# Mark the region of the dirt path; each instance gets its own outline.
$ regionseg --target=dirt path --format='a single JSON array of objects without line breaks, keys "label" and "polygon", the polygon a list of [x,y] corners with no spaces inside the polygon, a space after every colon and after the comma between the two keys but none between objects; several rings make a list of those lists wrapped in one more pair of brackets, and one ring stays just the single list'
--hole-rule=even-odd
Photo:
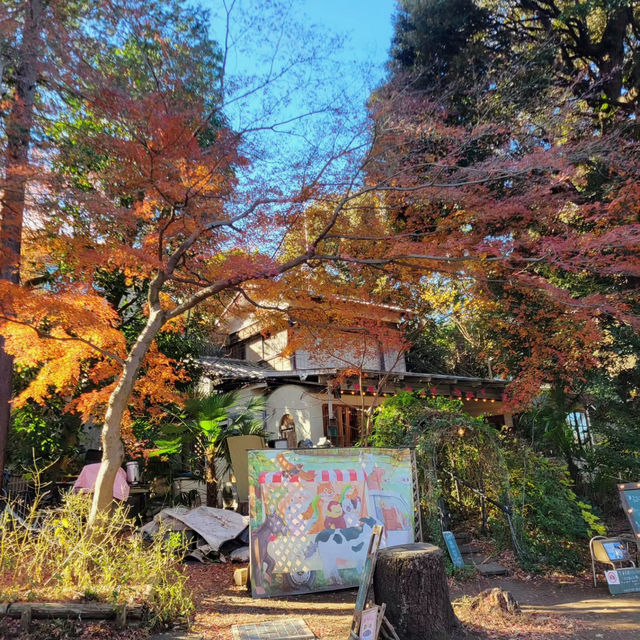
[{"label": "dirt path", "polygon": [[[542,640],[636,640],[640,639],[640,593],[623,596],[610,596],[605,584],[593,589],[585,580],[566,584],[558,580],[544,579],[527,580],[513,577],[481,578],[452,585],[451,593],[452,600],[475,595],[484,589],[500,587],[511,592],[520,604],[524,612],[534,614],[502,625],[500,620],[474,619],[480,638]],[[236,624],[254,623],[287,616],[302,617],[314,633],[323,640],[344,640],[348,635],[357,590],[330,592],[280,599],[275,598],[254,600],[244,587],[233,586],[233,566],[227,565],[210,565],[190,568],[190,579],[196,593],[196,608],[193,630],[207,640],[231,640],[231,625]]]},{"label": "dirt path", "polygon": [[452,598],[457,598],[463,595],[474,595],[487,588],[500,587],[511,592],[520,604],[523,610],[537,614],[559,616],[580,621],[585,624],[569,636],[586,640],[638,640],[640,636],[640,593],[614,596],[610,595],[606,586],[602,583],[596,588],[580,584],[565,584],[548,581],[527,581],[515,578],[487,578],[457,585],[452,588]]}]

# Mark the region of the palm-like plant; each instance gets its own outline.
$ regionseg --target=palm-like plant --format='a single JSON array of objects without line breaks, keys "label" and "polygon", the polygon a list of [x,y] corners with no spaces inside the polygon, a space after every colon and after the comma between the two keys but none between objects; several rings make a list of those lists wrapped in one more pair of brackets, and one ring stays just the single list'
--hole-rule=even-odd
[{"label": "palm-like plant", "polygon": [[216,461],[223,460],[225,465],[222,473],[226,473],[231,467],[231,460],[228,442],[229,437],[241,435],[256,435],[266,438],[268,434],[263,427],[262,415],[265,403],[264,397],[260,396],[252,397],[246,405],[240,403],[236,392],[195,395],[185,405],[185,415],[180,417],[178,422],[167,426],[164,432],[175,436],[170,440],[158,440],[153,455],[168,455],[180,453],[185,445],[195,443],[200,445],[204,451],[206,460],[205,479],[207,490],[207,506],[216,506],[219,482]]}]

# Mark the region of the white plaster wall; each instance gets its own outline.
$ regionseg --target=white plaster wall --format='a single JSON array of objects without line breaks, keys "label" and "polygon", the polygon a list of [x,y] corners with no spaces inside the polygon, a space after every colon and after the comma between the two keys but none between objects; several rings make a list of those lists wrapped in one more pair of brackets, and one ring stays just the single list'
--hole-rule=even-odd
[{"label": "white plaster wall", "polygon": [[384,351],[385,372],[390,370],[400,372],[406,372],[406,364],[405,357],[404,353],[396,350],[394,351]]},{"label": "white plaster wall", "polygon": [[256,362],[264,360],[274,369],[279,371],[286,370],[291,370],[291,359],[287,356],[282,356],[283,351],[286,349],[288,340],[287,331],[283,330],[263,339],[262,336],[258,336],[246,344],[245,349],[245,359],[250,362]]},{"label": "white plaster wall", "polygon": [[315,444],[323,436],[322,407],[323,401],[319,399],[305,387],[296,385],[283,385],[268,396],[266,410],[266,420],[267,430],[277,438],[279,434],[279,426],[283,415],[287,413],[293,416],[295,422],[297,440],[310,438]]},{"label": "white plaster wall", "polygon": [[[373,347],[369,348],[364,359],[353,350],[346,348],[342,350],[325,345],[321,351],[311,352],[304,350],[296,350],[296,370],[323,368],[358,368],[362,365],[362,369],[379,371],[381,365],[379,351]],[[404,355],[397,352],[384,352],[384,370],[392,369],[395,371],[402,372],[406,371],[406,367]]]}]

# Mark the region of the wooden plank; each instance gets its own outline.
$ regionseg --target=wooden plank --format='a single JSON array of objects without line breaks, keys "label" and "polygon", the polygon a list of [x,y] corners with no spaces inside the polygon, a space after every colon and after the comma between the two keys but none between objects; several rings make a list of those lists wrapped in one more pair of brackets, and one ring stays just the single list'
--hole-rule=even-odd
[{"label": "wooden plank", "polygon": [[361,615],[368,601],[375,568],[375,564],[382,536],[383,527],[379,525],[375,525],[372,529],[372,531],[360,585],[358,591],[356,602],[349,635],[349,640],[358,640]]},{"label": "wooden plank", "polygon": [[400,640],[393,626],[386,616],[383,619],[383,623],[381,629],[383,633],[385,638],[389,640]]},{"label": "wooden plank", "polygon": [[[116,619],[118,613],[124,607],[98,603],[3,603],[0,607],[0,615],[21,618],[23,613],[27,609],[31,611],[31,617],[36,619],[49,618],[69,618],[94,619]],[[143,610],[142,606],[133,606],[125,611],[128,616],[134,618],[142,618]]]}]

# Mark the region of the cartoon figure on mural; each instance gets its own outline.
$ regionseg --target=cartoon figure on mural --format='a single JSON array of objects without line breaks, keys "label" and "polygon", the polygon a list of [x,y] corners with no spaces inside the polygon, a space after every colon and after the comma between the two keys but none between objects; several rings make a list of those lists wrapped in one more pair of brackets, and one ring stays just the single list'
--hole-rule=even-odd
[{"label": "cartoon figure on mural", "polygon": [[288,529],[283,519],[277,513],[273,512],[266,516],[265,520],[261,526],[251,533],[252,555],[256,560],[252,565],[252,582],[254,579],[258,590],[264,593],[264,581],[272,583],[271,573],[276,565],[275,559],[269,554],[269,542],[276,536],[286,536],[288,533]]},{"label": "cartoon figure on mural", "polygon": [[359,574],[362,570],[366,556],[360,553],[365,543],[370,538],[372,529],[376,522],[373,518],[362,518],[358,526],[334,530],[328,529],[316,535],[315,540],[306,551],[306,557],[312,557],[316,552],[321,560],[323,568],[324,578],[328,584],[340,584],[342,580],[338,569],[348,567],[356,557],[355,569]]},{"label": "cartoon figure on mural", "polygon": [[358,493],[357,488],[349,484],[343,491],[341,501],[346,527],[350,527],[357,526],[360,520],[360,515],[362,511],[362,501]]},{"label": "cartoon figure on mural", "polygon": [[289,478],[291,478],[298,475],[301,480],[313,481],[315,474],[312,472],[305,472],[302,468],[302,464],[295,465],[288,461],[284,454],[280,453],[276,457],[276,461],[282,470],[283,475]]},{"label": "cartoon figure on mural", "polygon": [[325,524],[327,517],[328,505],[335,501],[337,495],[335,490],[329,482],[323,482],[317,486],[317,494],[311,506],[311,511],[305,511],[314,522],[309,528],[309,533],[314,534],[324,530],[326,528]]},{"label": "cartoon figure on mural", "polygon": [[343,509],[341,502],[334,499],[327,505],[326,514],[324,522],[324,529],[334,529],[345,528],[346,526]]},{"label": "cartoon figure on mural", "polygon": [[413,541],[413,496],[411,482],[410,452],[406,450],[362,449],[331,452],[324,450],[290,450],[249,452],[250,486],[251,574],[254,597],[269,596],[293,592],[298,593],[357,585],[362,572],[372,528],[375,524],[383,524],[389,531],[382,544],[401,544]]}]

